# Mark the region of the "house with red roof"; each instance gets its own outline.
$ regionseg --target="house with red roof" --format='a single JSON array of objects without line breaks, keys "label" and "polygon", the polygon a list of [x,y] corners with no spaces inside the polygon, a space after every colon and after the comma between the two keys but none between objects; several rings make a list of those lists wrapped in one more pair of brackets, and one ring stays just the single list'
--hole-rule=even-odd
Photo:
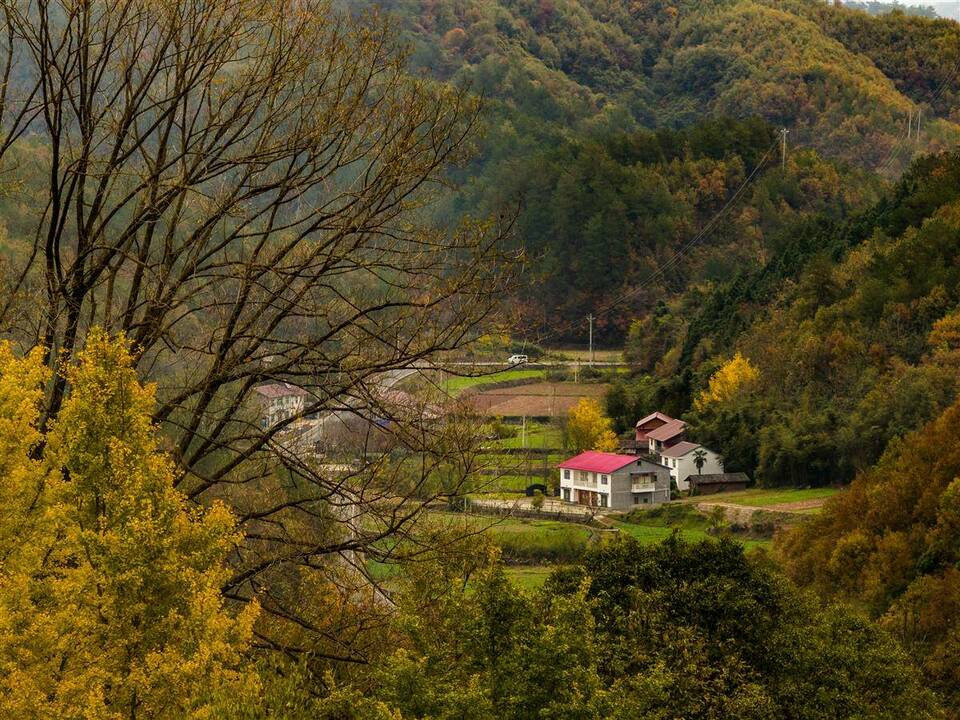
[{"label": "house with red roof", "polygon": [[672,417],[660,412],[655,412],[637,421],[635,425],[635,440],[638,448],[646,449],[649,443],[648,438],[648,433],[674,420]]},{"label": "house with red roof", "polygon": [[592,451],[585,451],[559,464],[561,497],[565,501],[587,506],[622,510],[638,506],[651,506],[670,501],[670,472],[668,468],[635,455],[630,455]]}]

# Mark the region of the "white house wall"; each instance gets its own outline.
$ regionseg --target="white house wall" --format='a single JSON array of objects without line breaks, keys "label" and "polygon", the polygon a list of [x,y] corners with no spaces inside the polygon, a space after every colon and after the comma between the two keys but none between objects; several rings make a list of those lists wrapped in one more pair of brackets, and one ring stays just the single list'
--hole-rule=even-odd
[{"label": "white house wall", "polygon": [[690,475],[723,473],[723,467],[721,457],[713,451],[706,450],[705,464],[699,471],[696,465],[695,450],[689,452],[681,458],[663,458],[664,463],[670,468],[671,477],[675,480],[678,490],[685,491],[689,489],[689,479]]}]

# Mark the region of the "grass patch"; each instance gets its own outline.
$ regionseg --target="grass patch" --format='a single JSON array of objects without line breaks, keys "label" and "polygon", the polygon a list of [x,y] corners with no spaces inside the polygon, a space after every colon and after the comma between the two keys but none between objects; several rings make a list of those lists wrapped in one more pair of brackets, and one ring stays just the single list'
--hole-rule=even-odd
[{"label": "grass patch", "polygon": [[544,379],[544,371],[536,369],[511,369],[474,376],[458,376],[448,375],[442,382],[443,389],[450,395],[455,396],[469,389],[477,388],[486,385],[508,381],[531,379]]},{"label": "grass patch", "polygon": [[532,520],[511,517],[503,518],[489,516],[433,511],[427,514],[439,522],[460,523],[464,531],[483,531],[501,548],[504,561],[511,563],[535,564],[540,565],[564,562],[574,562],[581,557],[592,535],[591,530],[584,525],[571,522],[548,520]]},{"label": "grass patch", "polygon": [[800,502],[812,500],[823,500],[842,492],[838,488],[827,488],[787,489],[763,489],[757,488],[739,492],[718,494],[714,496],[703,496],[696,499],[707,503],[713,500],[718,502],[749,506],[763,507],[776,504]]},{"label": "grass patch", "polygon": [[[674,528],[668,526],[654,525],[642,525],[626,522],[615,525],[624,535],[628,535],[644,544],[653,544],[663,541],[672,535]],[[677,528],[684,540],[694,542],[710,538],[704,529],[684,528]]]},{"label": "grass patch", "polygon": [[530,484],[546,484],[547,479],[539,476],[529,476],[517,474],[504,474],[497,476],[479,476],[475,485],[475,492],[489,497],[489,493],[503,493],[522,494]]},{"label": "grass patch", "polygon": [[[590,358],[590,354],[589,349],[551,349],[547,351],[551,357],[568,360],[578,360],[582,362],[588,362]],[[621,350],[603,350],[595,349],[593,352],[593,358],[595,362],[623,362],[623,354]]]},{"label": "grass patch", "polygon": [[524,492],[493,490],[488,492],[484,491],[466,494],[467,498],[473,500],[500,500],[517,501],[525,498],[526,496]]},{"label": "grass patch", "polygon": [[[716,539],[716,536],[709,534],[710,521],[689,504],[670,503],[644,510],[634,510],[615,523],[616,527],[624,534],[632,537],[645,544],[658,543],[669,537],[674,531],[678,532],[685,541],[697,542],[707,539]],[[770,541],[765,539],[743,538],[734,536],[736,540],[742,543],[746,549],[752,549],[756,547],[769,546]]]},{"label": "grass patch", "polygon": [[539,589],[545,582],[554,568],[551,566],[516,566],[505,568],[505,573],[508,579],[517,586],[525,590],[530,591]]},{"label": "grass patch", "polygon": [[521,433],[514,437],[497,441],[492,445],[502,448],[519,448],[560,449],[562,445],[562,434],[559,428],[553,425],[538,423],[528,423],[525,436]]},{"label": "grass patch", "polygon": [[531,521],[516,520],[495,524],[488,530],[494,542],[501,547],[504,561],[527,563],[531,562],[550,563],[575,562],[582,556],[591,538],[591,531],[586,526],[568,522],[556,521]]}]

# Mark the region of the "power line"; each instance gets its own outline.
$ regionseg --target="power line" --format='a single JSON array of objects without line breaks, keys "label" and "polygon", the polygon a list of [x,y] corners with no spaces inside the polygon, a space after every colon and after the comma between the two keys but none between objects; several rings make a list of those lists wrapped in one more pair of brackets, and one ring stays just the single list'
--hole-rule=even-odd
[{"label": "power line", "polygon": [[[776,147],[782,142],[778,136],[771,144],[753,170],[724,205],[696,235],[673,254],[669,260],[659,267],[633,289],[625,291],[619,296],[596,309],[592,314],[595,319],[603,315],[624,301],[633,297],[645,290],[647,285],[679,262],[691,248],[705,238],[713,229],[720,219],[742,194],[759,172]],[[573,324],[567,323],[537,338],[539,344],[563,334],[572,329]]]},{"label": "power line", "polygon": [[[788,129],[782,128],[779,136],[771,145],[753,170],[727,202],[711,219],[696,236],[680,248],[671,258],[635,287],[603,305],[590,315],[591,346],[593,321],[626,300],[636,296],[645,290],[647,285],[679,262],[686,254],[688,250],[705,238],[722,216],[739,197],[760,170],[777,144],[781,144],[782,168],[786,168],[786,140]],[[911,138],[911,131],[913,110],[911,108],[906,135],[899,135],[888,155],[874,171],[878,174],[882,174],[891,168],[898,159],[902,149],[908,145]],[[960,69],[960,55],[929,101],[930,105],[939,98],[950,84]],[[568,322],[543,335],[536,336],[539,344],[568,332],[574,324]],[[922,108],[917,108],[917,142],[919,142],[920,119]],[[798,143],[793,147],[800,148],[810,144]],[[958,2],[958,14],[960,14],[960,2]]]}]

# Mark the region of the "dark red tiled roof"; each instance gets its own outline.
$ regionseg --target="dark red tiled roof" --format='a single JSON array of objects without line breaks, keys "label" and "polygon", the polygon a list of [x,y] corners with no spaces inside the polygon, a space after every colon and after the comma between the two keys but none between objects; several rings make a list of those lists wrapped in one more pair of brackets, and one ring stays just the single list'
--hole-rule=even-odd
[{"label": "dark red tiled roof", "polygon": [[667,441],[684,431],[685,427],[685,421],[674,419],[660,427],[650,431],[646,434],[648,438],[658,441]]},{"label": "dark red tiled roof", "polygon": [[669,416],[659,412],[655,412],[641,419],[636,422],[635,427],[639,427],[655,419],[661,420],[665,423],[671,422],[675,419]]}]

